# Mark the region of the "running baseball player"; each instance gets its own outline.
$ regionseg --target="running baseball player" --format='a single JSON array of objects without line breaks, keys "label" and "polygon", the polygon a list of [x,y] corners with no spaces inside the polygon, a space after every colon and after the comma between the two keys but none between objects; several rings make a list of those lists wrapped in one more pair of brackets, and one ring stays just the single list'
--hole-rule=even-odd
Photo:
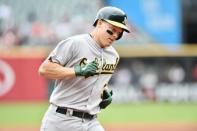
[{"label": "running baseball player", "polygon": [[47,59],[42,63],[39,69],[39,74],[49,79],[56,79],[55,87],[50,98],[50,105],[42,120],[41,131],[104,131],[104,129],[98,121],[97,119],[97,115],[101,110],[106,108],[112,101],[112,90],[107,89],[107,85],[119,61],[119,56],[115,49],[111,46],[113,42],[121,38],[124,31],[129,32],[129,30],[125,23],[127,17],[125,13],[120,9],[115,7],[104,7],[99,10],[97,14],[96,18],[93,24],[95,27],[92,32],[88,34],[84,34],[73,36],[61,41],[56,47],[49,55]]}]

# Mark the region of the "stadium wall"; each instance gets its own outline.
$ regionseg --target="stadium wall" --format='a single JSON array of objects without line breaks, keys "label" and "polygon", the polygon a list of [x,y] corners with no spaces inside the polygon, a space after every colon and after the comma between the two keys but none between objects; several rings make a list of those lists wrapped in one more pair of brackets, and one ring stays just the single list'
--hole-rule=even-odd
[{"label": "stadium wall", "polygon": [[[173,50],[163,46],[155,44],[139,45],[129,45],[125,44],[120,46],[115,44],[115,47],[120,55],[121,59],[117,70],[111,80],[110,83],[115,92],[115,102],[132,102],[148,100],[161,101],[174,101],[181,102],[183,101],[188,102],[193,101],[193,102],[197,101],[197,91],[196,87],[197,75],[197,55],[196,51],[197,47],[193,45],[189,46],[181,46],[175,50]],[[43,47],[37,46],[20,46],[15,47],[0,47],[0,101],[9,100],[47,100],[53,89],[53,81],[49,81],[38,75],[38,70],[39,66],[48,55],[48,53],[54,48],[47,46]],[[150,85],[154,86],[152,90]]]},{"label": "stadium wall", "polygon": [[0,101],[9,100],[18,100],[22,101],[27,100],[46,100],[47,98],[47,82],[44,78],[39,76],[38,73],[38,69],[40,65],[43,61],[45,56],[43,52],[44,52],[44,50],[40,48],[32,48],[30,47],[26,48],[22,47],[14,47],[12,48],[0,48]]}]

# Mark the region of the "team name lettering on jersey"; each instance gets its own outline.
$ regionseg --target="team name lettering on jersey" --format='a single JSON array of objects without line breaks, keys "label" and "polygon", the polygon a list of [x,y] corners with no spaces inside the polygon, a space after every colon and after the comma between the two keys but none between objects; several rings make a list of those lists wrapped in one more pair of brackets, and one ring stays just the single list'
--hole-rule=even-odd
[{"label": "team name lettering on jersey", "polygon": [[[98,70],[99,74],[113,74],[115,69],[116,69],[118,63],[118,59],[117,57],[115,63],[109,63],[105,60],[107,59],[103,59],[103,62],[101,59],[95,58],[95,60],[98,64],[98,68],[100,68]],[[80,62],[80,66],[84,66],[85,65],[89,62],[87,58],[83,58]]]}]

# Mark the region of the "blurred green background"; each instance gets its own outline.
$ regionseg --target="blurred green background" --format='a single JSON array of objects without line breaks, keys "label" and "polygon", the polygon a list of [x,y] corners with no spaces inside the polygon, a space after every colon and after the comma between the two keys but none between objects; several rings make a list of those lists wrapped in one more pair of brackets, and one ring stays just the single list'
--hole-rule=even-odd
[{"label": "blurred green background", "polygon": [[[182,103],[182,104],[157,103],[139,103],[137,104],[113,104],[106,109],[101,112],[98,117],[102,124],[106,125],[109,124],[116,124],[114,125],[122,124],[126,124],[147,123],[197,123],[197,105],[195,104]],[[47,110],[48,104],[47,102],[43,102],[39,103],[1,103],[0,106],[0,127],[13,127],[22,126],[39,127],[41,122],[42,116],[43,116],[45,111]]]}]

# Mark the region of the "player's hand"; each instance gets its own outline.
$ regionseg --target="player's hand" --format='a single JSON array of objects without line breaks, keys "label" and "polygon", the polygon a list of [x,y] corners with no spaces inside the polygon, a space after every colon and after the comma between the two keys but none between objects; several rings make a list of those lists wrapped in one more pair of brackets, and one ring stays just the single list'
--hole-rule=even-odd
[{"label": "player's hand", "polygon": [[113,93],[111,89],[111,91],[104,89],[103,92],[102,97],[101,95],[102,100],[99,105],[101,109],[105,109],[108,105],[110,105],[112,101],[112,97]]},{"label": "player's hand", "polygon": [[82,67],[79,65],[74,66],[74,68],[76,76],[85,76],[85,78],[89,77],[90,76],[96,75],[98,73],[96,72],[98,68],[98,63],[95,61],[91,61],[93,62],[88,63],[84,66]]}]

